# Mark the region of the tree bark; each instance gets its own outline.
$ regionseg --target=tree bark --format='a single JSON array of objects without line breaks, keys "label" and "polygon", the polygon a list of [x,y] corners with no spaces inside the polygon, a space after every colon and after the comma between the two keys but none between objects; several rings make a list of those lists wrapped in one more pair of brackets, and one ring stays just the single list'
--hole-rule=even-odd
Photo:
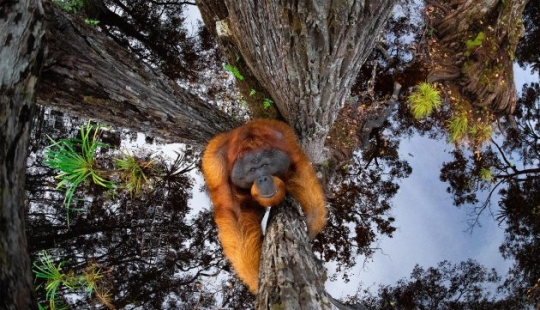
[{"label": "tree bark", "polygon": [[469,0],[455,0],[449,3],[441,1],[430,1],[440,8],[449,7],[441,18],[435,18],[436,14],[431,15],[434,19],[435,33],[439,40],[431,40],[430,49],[438,54],[434,57],[441,59],[431,71],[427,79],[431,82],[442,80],[447,80],[447,87],[459,89],[461,96],[460,100],[478,108],[486,107],[498,114],[512,114],[515,109],[517,98],[514,82],[513,69],[513,61],[518,42],[524,31],[522,19],[522,13],[529,0],[510,0],[506,1],[486,0],[481,1]]},{"label": "tree bark", "polygon": [[24,223],[24,187],[28,140],[32,115],[35,105],[35,89],[44,55],[43,37],[43,9],[39,0],[22,0],[18,1],[2,1],[0,8],[0,84],[0,252],[0,309],[36,309],[37,305],[33,292],[33,284]]},{"label": "tree bark", "polygon": [[44,64],[38,91],[38,103],[69,111],[72,114],[96,119],[116,126],[125,127],[159,137],[171,142],[181,142],[196,146],[200,146],[216,134],[238,126],[239,122],[177,85],[162,74],[137,61],[122,47],[80,19],[61,10],[50,2],[44,3],[47,21],[46,35],[48,40],[49,56]]},{"label": "tree bark", "polygon": [[348,95],[361,66],[373,48],[375,40],[382,29],[395,1],[303,1],[295,2],[263,1],[207,0],[198,0],[198,4],[207,28],[215,34],[221,33],[220,46],[228,57],[241,57],[246,66],[240,72],[250,72],[272,98],[281,114],[290,125],[294,127],[306,152],[315,163],[320,163],[325,159],[324,142],[338,112]]},{"label": "tree bark", "polygon": [[270,223],[263,244],[259,277],[260,286],[256,301],[256,309],[271,309],[277,306],[283,309],[334,309],[325,291],[326,272],[320,261],[317,260],[312,251],[307,235],[305,226],[302,222],[301,217],[294,201],[289,196],[280,206],[272,207],[271,215],[268,221]]},{"label": "tree bark", "polygon": [[277,308],[284,309],[329,309],[364,310],[365,306],[358,304],[352,307],[341,304],[325,291],[325,283],[327,278],[326,271],[321,260],[317,259],[313,253],[307,234],[307,230],[300,214],[299,207],[289,195],[285,201],[278,206],[272,207],[268,221],[268,226],[262,248],[261,261],[259,275],[259,290],[256,297],[255,308],[260,310]]}]

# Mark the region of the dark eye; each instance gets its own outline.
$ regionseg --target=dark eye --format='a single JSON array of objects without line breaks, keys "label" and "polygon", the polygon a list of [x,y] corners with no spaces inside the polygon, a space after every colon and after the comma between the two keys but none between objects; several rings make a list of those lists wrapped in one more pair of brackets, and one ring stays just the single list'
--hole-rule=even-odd
[{"label": "dark eye", "polygon": [[254,172],[256,169],[255,168],[251,168],[250,171],[250,172]]},{"label": "dark eye", "polygon": [[263,167],[267,167],[269,165],[267,164],[263,164]]}]

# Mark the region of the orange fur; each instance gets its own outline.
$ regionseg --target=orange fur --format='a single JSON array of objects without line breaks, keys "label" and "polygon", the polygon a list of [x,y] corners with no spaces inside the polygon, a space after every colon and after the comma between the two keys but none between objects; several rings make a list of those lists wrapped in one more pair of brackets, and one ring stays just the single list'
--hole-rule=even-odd
[{"label": "orange fur", "polygon": [[[324,229],[327,213],[323,191],[309,160],[302,150],[292,129],[285,123],[274,120],[261,120],[250,122],[229,132],[221,134],[213,138],[207,146],[202,159],[202,167],[209,193],[214,206],[214,215],[218,230],[219,237],[225,254],[231,262],[238,275],[253,293],[257,293],[260,254],[262,241],[261,221],[265,211],[261,206],[275,205],[281,202],[285,196],[284,187],[297,201],[302,207],[308,228],[308,235],[313,238]],[[290,159],[291,164],[283,180],[273,175],[275,185],[278,190],[278,194],[271,198],[259,197],[256,186],[252,187],[251,194],[241,193],[230,181],[231,172],[235,161],[245,155],[266,148],[274,148],[286,153]]]}]

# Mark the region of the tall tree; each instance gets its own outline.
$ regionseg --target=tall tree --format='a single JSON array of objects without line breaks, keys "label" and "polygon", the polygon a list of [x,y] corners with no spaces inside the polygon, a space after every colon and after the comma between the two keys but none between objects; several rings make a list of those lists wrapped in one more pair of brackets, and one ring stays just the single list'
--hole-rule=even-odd
[{"label": "tall tree", "polygon": [[494,1],[496,0],[472,1],[454,0],[456,1],[427,1],[437,9],[430,14],[433,23],[436,39],[431,41],[431,51],[435,61],[428,77],[430,82],[443,80],[448,81],[448,89],[458,88],[459,97],[453,100],[459,104],[465,104],[478,108],[486,107],[498,114],[510,114],[515,110],[516,94],[513,78],[513,69],[512,65],[518,43],[524,32],[522,17],[524,9],[529,0]]},{"label": "tall tree", "polygon": [[487,289],[490,285],[498,283],[500,279],[495,270],[488,270],[473,259],[456,264],[452,264],[447,261],[440,262],[436,267],[424,268],[416,265],[410,275],[410,279],[401,279],[395,286],[385,285],[379,287],[378,295],[366,299],[371,309],[487,309],[523,309],[526,305],[517,303],[511,299],[497,299]]},{"label": "tall tree", "polygon": [[24,223],[24,190],[26,159],[31,118],[35,105],[36,94],[35,90],[44,54],[43,35],[43,10],[39,0],[23,0],[19,1],[3,1],[0,10],[0,63],[0,146],[0,211],[0,309],[32,309],[37,306],[33,299],[33,289]]},{"label": "tall tree", "polygon": [[214,135],[238,125],[238,122],[195,95],[180,87],[160,71],[151,68],[132,57],[126,49],[115,43],[103,33],[88,25],[81,19],[66,12],[49,2],[44,2],[47,21],[47,34],[49,54],[44,63],[41,82],[38,86],[38,103],[70,111],[76,115],[99,119],[108,123],[129,128],[174,141],[200,146]]},{"label": "tall tree", "polygon": [[212,0],[202,0],[197,2],[206,25],[210,32],[216,34],[221,47],[230,62],[236,64],[241,72],[253,77],[270,96],[283,118],[296,129],[305,151],[316,164],[325,160],[324,143],[339,110],[344,104],[361,66],[371,52],[378,35],[382,29],[395,1],[374,1],[358,2],[352,1],[324,2],[234,1]]},{"label": "tall tree", "polygon": [[[263,92],[267,93],[275,104],[279,115],[295,128],[304,150],[315,163],[320,163],[327,158],[324,146],[327,136],[339,110],[343,106],[361,66],[373,48],[377,35],[382,29],[394,2],[388,1],[362,3],[350,1],[340,2],[302,2],[294,3],[243,1],[197,1],[208,30],[214,34],[228,59],[243,76],[257,81]],[[272,268],[273,264],[263,264],[259,305],[281,304],[287,300],[301,308],[303,298],[320,300],[319,307],[326,309],[332,306],[320,290],[320,275],[311,274],[307,278],[298,275],[314,268],[301,269],[294,266],[314,266],[314,262],[303,261],[302,265],[292,263],[295,255],[283,256],[283,249],[299,248],[294,243],[303,244],[298,235],[294,238],[282,238],[275,234],[266,237],[263,259],[269,257],[279,265],[293,266],[289,271],[282,268]],[[292,227],[298,226],[290,218],[280,217],[285,222],[273,222],[277,226]],[[280,240],[281,250],[269,252],[268,240]],[[248,99],[252,87],[240,87]],[[276,286],[280,288],[271,294],[271,288]],[[269,231],[280,232],[271,225]],[[289,274],[295,274],[294,280],[290,279]],[[286,290],[286,295],[275,294]],[[305,308],[312,307],[306,303]],[[294,286],[286,285],[294,282]]]}]

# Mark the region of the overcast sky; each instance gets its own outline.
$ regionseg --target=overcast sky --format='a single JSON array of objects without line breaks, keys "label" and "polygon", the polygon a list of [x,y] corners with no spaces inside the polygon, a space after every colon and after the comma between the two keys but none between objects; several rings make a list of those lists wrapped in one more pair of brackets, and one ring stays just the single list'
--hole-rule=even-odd
[{"label": "overcast sky", "polygon": [[379,251],[374,255],[373,260],[362,266],[363,257],[361,257],[354,276],[346,286],[328,283],[327,286],[334,297],[339,298],[356,292],[359,283],[363,282],[363,288],[371,287],[371,291],[376,291],[379,284],[394,284],[401,278],[408,278],[414,266],[418,264],[424,267],[436,266],[439,261],[448,260],[455,263],[472,258],[490,268],[495,268],[504,275],[510,264],[504,261],[497,250],[503,239],[503,230],[486,212],[481,221],[482,227],[475,228],[472,234],[467,232],[468,224],[467,209],[453,206],[452,199],[446,191],[446,184],[439,180],[439,172],[443,161],[452,159],[447,153],[452,150],[452,146],[423,137],[415,137],[409,140],[401,140],[400,157],[407,160],[413,169],[412,175],[400,183],[400,190],[394,199],[392,213],[396,219],[397,230],[392,238],[384,237],[379,245],[383,252]]}]

